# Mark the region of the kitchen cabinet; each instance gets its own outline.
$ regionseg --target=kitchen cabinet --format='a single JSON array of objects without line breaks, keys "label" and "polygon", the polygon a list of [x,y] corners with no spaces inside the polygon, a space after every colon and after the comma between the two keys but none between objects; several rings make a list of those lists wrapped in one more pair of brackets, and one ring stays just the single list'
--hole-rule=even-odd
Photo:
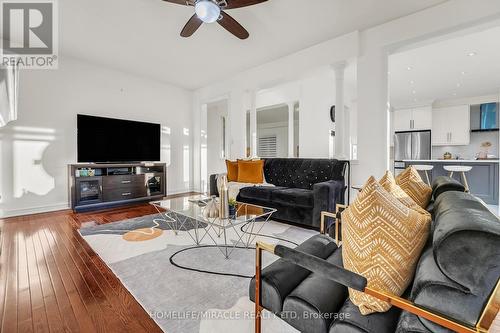
[{"label": "kitchen cabinet", "polygon": [[394,131],[427,130],[432,128],[432,109],[429,105],[429,107],[423,107],[394,110]]},{"label": "kitchen cabinet", "polygon": [[432,111],[433,120],[432,121],[432,140],[433,146],[467,145],[470,143],[470,113],[468,105],[462,105],[460,106],[456,106],[440,108],[437,108]]},{"label": "kitchen cabinet", "polygon": [[412,109],[401,109],[399,110],[395,110],[394,113],[394,130],[397,131],[404,131],[411,130],[412,120],[412,113],[413,113]]}]

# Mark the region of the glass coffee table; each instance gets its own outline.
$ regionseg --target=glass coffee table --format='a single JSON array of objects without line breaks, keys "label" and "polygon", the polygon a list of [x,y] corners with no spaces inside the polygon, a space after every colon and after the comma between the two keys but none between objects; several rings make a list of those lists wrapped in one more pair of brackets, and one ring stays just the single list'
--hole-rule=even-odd
[{"label": "glass coffee table", "polygon": [[161,216],[161,219],[154,218],[155,223],[161,222],[169,224],[169,225],[176,235],[180,232],[186,232],[197,246],[201,246],[204,240],[208,240],[217,246],[227,260],[236,248],[250,248],[262,229],[269,220],[276,209],[250,204],[237,202],[236,207],[235,214],[227,218],[210,218],[204,217],[204,211],[209,197],[197,195],[188,197],[178,198],[151,202]]}]

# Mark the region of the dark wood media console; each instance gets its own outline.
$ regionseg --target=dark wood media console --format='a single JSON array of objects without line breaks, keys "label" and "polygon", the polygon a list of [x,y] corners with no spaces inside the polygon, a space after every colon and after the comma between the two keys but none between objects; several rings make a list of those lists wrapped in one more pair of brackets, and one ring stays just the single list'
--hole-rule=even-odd
[{"label": "dark wood media console", "polygon": [[157,200],[166,196],[166,185],[167,181],[166,166],[164,163],[132,163],[130,164],[75,164],[69,165],[69,171],[71,206],[74,211],[78,212],[102,209],[138,202]]}]

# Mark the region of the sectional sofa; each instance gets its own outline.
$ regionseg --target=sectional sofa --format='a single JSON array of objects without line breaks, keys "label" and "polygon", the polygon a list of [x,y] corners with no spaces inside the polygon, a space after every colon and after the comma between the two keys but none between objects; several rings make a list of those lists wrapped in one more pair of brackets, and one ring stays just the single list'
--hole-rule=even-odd
[{"label": "sectional sofa", "polygon": [[[403,297],[407,299],[388,296],[369,289],[365,278],[343,269],[342,252],[333,239],[323,234],[316,235],[294,249],[280,245],[274,246],[258,243],[256,277],[252,279],[249,288],[249,296],[252,301],[257,300],[256,309],[258,314],[263,307],[278,316],[300,331],[306,333],[337,333],[344,332],[385,333],[476,332],[486,332],[500,307],[500,221],[480,200],[464,192],[463,185],[446,177],[438,177],[433,184],[433,194],[435,199],[428,208],[434,218],[428,242],[419,260],[413,282]],[[393,305],[389,311],[362,316],[358,309],[349,299],[348,287],[358,290],[388,301]],[[260,253],[266,250],[282,258],[261,270],[259,260]],[[260,316],[256,316],[256,333],[260,330]]]}]

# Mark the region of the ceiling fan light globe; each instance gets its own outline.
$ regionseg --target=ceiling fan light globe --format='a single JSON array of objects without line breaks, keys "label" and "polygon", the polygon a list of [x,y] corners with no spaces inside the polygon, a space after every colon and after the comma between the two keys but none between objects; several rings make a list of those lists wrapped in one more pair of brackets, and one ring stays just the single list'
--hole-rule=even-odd
[{"label": "ceiling fan light globe", "polygon": [[195,12],[199,19],[206,23],[212,23],[216,22],[220,15],[221,11],[219,6],[213,2],[209,0],[200,0],[196,2],[195,7]]}]

